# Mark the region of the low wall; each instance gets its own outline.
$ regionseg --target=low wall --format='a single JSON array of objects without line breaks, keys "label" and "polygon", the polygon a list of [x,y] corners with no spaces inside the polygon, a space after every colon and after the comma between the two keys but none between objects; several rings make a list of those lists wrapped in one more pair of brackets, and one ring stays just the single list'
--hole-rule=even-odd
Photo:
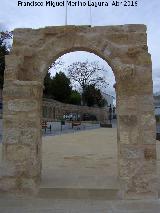
[{"label": "low wall", "polygon": [[87,113],[95,115],[97,119],[98,120],[103,122],[108,121],[108,109],[106,108],[91,107],[85,106],[80,106],[68,104],[62,103],[52,99],[43,99],[42,109],[43,111],[42,116],[44,121],[45,120],[56,121],[62,119],[64,115],[72,113],[76,113],[80,115],[82,119],[83,115],[83,114]]}]

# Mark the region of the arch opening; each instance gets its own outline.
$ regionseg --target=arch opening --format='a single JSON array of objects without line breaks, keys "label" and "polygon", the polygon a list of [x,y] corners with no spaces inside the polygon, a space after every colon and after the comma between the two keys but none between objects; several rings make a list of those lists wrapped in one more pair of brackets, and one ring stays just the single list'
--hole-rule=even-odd
[{"label": "arch opening", "polygon": [[[98,62],[102,70],[98,70],[98,74],[103,73],[109,83],[109,87],[101,88],[102,95],[108,103],[100,108],[96,106],[91,107],[83,106],[82,103],[76,105],[69,102],[63,103],[58,100],[48,99],[43,99],[43,120],[48,121],[47,124],[52,130],[48,129],[42,131],[44,135],[51,135],[54,131],[54,135],[62,134],[61,140],[56,138],[50,139],[50,149],[44,145],[47,143],[47,139],[43,138],[43,154],[44,156],[42,164],[42,181],[41,185],[44,186],[56,187],[56,184],[63,188],[70,186],[70,188],[81,186],[82,188],[89,187],[95,188],[102,187],[106,189],[115,185],[119,184],[117,180],[118,178],[117,158],[118,154],[117,148],[116,117],[115,108],[116,110],[115,101],[115,92],[113,87],[115,81],[113,72],[107,63],[101,58],[95,54],[84,51],[75,51],[63,55],[56,60],[57,66],[49,69],[53,79],[57,73],[63,72],[68,78],[68,68],[76,62],[83,63],[87,61],[91,67],[93,62]],[[105,125],[114,127],[111,135],[106,128],[105,140],[103,139],[104,129],[99,126],[105,127]],[[72,90],[82,93],[82,89],[80,85],[76,85],[72,83]],[[105,161],[103,162],[104,150],[107,144],[108,150],[112,150],[112,155],[106,150]],[[94,174],[94,178],[97,179],[98,184],[93,180],[88,179],[92,172]],[[62,151],[59,151],[58,157],[56,147],[58,145],[63,146]],[[66,166],[62,169],[59,165],[58,161],[62,163],[61,158]],[[72,133],[77,133],[82,135],[81,141],[79,141],[79,137]],[[100,162],[103,164],[108,163],[108,167],[102,166],[98,166]],[[97,135],[97,140],[93,139],[94,130]],[[80,122],[78,126],[72,126],[76,121]],[[95,151],[94,147],[102,147],[96,150]],[[104,171],[103,173],[99,174],[100,169]],[[70,133],[65,137],[64,133]],[[73,142],[69,141],[71,136]],[[54,176],[56,171],[56,181]],[[61,125],[62,120],[65,122]],[[74,144],[78,144],[76,148]],[[65,172],[65,176],[61,174]],[[84,162],[81,164],[81,160]]]}]

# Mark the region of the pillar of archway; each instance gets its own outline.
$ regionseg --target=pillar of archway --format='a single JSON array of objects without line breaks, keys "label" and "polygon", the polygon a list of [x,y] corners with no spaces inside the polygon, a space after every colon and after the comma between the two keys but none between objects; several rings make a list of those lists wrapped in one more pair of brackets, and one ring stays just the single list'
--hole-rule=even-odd
[{"label": "pillar of archway", "polygon": [[157,197],[156,176],[156,151],[155,128],[152,88],[152,71],[150,54],[148,53],[147,44],[146,27],[143,25],[125,25],[123,26],[108,26],[101,27],[75,26],[49,27],[42,29],[35,30],[29,29],[18,29],[14,31],[14,38],[13,47],[10,55],[6,57],[6,65],[3,98],[4,102],[3,123],[3,160],[1,165],[0,184],[0,189],[6,191],[22,191],[37,192],[41,175],[41,162],[42,158],[41,153],[41,128],[40,124],[42,112],[42,105],[43,81],[47,71],[53,60],[57,59],[61,55],[68,52],[76,50],[86,50],[94,53],[106,60],[111,67],[115,75],[116,83],[118,126],[117,134],[118,152],[118,162],[119,176],[121,188],[119,193],[122,198],[130,198]]}]

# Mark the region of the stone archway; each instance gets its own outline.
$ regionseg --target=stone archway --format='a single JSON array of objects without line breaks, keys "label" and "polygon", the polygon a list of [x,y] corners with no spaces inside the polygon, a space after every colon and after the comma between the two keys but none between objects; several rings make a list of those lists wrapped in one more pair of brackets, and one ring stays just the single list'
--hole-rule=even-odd
[{"label": "stone archway", "polygon": [[152,73],[151,58],[147,46],[146,26],[142,25],[126,25],[122,26],[101,26],[92,28],[88,26],[72,26],[50,27],[35,30],[31,29],[16,29],[14,32],[14,38],[13,47],[10,55],[6,57],[6,65],[3,98],[4,103],[3,124],[4,128],[3,133],[3,162],[1,166],[0,189],[6,191],[25,191],[36,192],[40,181],[41,173],[41,129],[40,124],[43,87],[43,80],[51,63],[61,55],[68,52],[76,50],[86,50],[96,54],[105,60],[111,67],[114,73],[116,81],[118,124],[118,149],[119,177],[121,181],[121,188],[120,195],[124,198],[139,198],[149,196],[157,197],[156,178],[156,152],[155,125],[153,101],[152,90]]}]

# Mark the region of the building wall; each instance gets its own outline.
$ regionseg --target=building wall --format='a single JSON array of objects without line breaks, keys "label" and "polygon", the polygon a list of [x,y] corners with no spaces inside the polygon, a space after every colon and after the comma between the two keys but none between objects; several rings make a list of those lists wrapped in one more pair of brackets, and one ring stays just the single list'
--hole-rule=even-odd
[{"label": "building wall", "polygon": [[110,106],[110,104],[113,109],[114,104],[113,103],[115,98],[112,96],[108,94],[104,93],[102,93],[102,94],[104,98],[107,102],[107,105]]},{"label": "building wall", "polygon": [[159,115],[160,117],[160,95],[156,95],[158,96],[154,96],[154,101],[155,111],[155,115]]}]

